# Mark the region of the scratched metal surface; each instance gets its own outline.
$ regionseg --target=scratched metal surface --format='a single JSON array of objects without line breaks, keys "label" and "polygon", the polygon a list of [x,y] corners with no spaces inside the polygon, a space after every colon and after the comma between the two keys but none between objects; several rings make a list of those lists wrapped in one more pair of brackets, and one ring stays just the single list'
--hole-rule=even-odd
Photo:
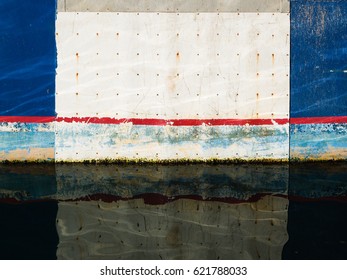
[{"label": "scratched metal surface", "polygon": [[[99,117],[147,119],[226,119],[289,119],[289,15],[281,13],[186,13],[182,14],[170,13],[76,13],[60,12],[57,16],[57,41],[58,55],[56,107],[58,117]],[[122,125],[94,125],[95,124],[57,122],[56,160],[113,159],[121,158],[132,159],[236,159],[270,159],[282,160],[288,157],[288,126],[275,124],[266,126],[179,127],[134,126],[130,123]]]},{"label": "scratched metal surface", "polygon": [[[347,37],[347,2],[335,0],[327,1],[305,1],[297,0],[291,2],[291,109],[290,114],[292,118],[328,117],[332,115],[336,119],[347,116],[347,51],[346,47]],[[347,159],[347,134],[346,123],[332,123],[325,124],[291,124],[290,142],[291,158],[299,160],[316,160]]]},{"label": "scratched metal surface", "polygon": [[130,13],[57,13],[56,35],[58,54],[56,109],[58,116],[70,117],[157,118],[289,118],[289,14],[228,13],[224,14],[210,13],[203,14],[189,13],[180,15],[149,13],[144,14]]},{"label": "scratched metal surface", "polygon": [[56,14],[55,5],[55,0],[19,1],[21,0],[2,0],[0,4],[0,46],[0,116],[54,116],[55,112],[55,80],[56,58],[55,29],[55,18]]},{"label": "scratched metal surface", "polygon": [[54,160],[54,152],[55,138],[54,125],[51,123],[42,123],[38,124],[32,123],[16,123],[0,122],[0,162],[3,161],[50,161]]},{"label": "scratched metal surface", "polygon": [[292,1],[291,6],[291,117],[347,116],[347,51],[346,47],[347,35],[347,1],[331,0],[333,1]]},{"label": "scratched metal surface", "polygon": [[57,3],[59,12],[81,12],[85,11],[98,12],[282,12],[286,13],[289,12],[289,0],[259,0],[255,1],[251,0],[191,0],[163,0],[159,1],[149,0],[100,0],[96,1],[90,0],[58,0]]},{"label": "scratched metal surface", "polygon": [[118,125],[77,123],[68,123],[60,122],[56,124],[55,157],[56,161],[73,161],[114,159],[133,160],[200,160],[223,159],[265,160],[274,159],[281,161],[287,161],[289,156],[289,125],[237,126],[138,126],[131,123]]},{"label": "scratched metal surface", "polygon": [[297,161],[306,160],[347,160],[347,124],[335,124],[312,124],[290,125],[290,158]]}]

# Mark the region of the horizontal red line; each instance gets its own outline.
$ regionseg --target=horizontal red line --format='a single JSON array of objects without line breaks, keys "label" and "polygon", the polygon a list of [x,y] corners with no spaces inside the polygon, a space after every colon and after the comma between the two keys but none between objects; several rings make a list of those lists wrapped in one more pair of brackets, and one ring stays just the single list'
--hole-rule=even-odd
[{"label": "horizontal red line", "polygon": [[59,122],[66,122],[70,123],[74,122],[79,123],[108,124],[118,124],[131,123],[135,125],[162,126],[168,125],[175,126],[193,126],[208,125],[212,126],[225,125],[271,125],[278,124],[282,125],[290,122],[290,124],[318,124],[341,123],[347,123],[347,116],[337,116],[315,117],[296,118],[284,119],[168,119],[170,120],[149,118],[144,119],[136,118],[119,118],[121,119],[106,117],[99,118],[95,117],[64,117],[44,116],[0,116],[0,122],[11,122],[34,123],[47,123],[56,121]]},{"label": "horizontal red line", "polygon": [[328,116],[324,117],[314,117],[294,118],[290,118],[290,123],[293,124],[320,124],[339,123],[347,123],[347,116]]},{"label": "horizontal red line", "polygon": [[58,117],[55,121],[61,122],[65,122],[72,123],[70,122],[101,124],[118,124],[131,123],[134,125],[164,126],[166,125],[177,126],[193,126],[208,125],[212,126],[225,125],[267,125],[282,124],[286,124],[290,121],[287,119],[173,119],[169,120],[148,118],[149,119],[128,118],[130,119],[124,118],[120,119],[110,118],[83,117],[78,118],[74,117]]},{"label": "horizontal red line", "polygon": [[13,122],[32,123],[47,123],[55,121],[56,118],[53,116],[0,116],[0,122]]}]

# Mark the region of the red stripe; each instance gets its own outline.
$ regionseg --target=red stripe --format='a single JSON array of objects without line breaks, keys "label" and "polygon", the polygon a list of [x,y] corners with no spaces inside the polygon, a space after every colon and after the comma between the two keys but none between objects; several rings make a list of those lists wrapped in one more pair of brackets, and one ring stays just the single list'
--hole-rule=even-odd
[{"label": "red stripe", "polygon": [[325,117],[314,117],[296,118],[290,118],[290,123],[293,124],[320,124],[339,123],[347,123],[347,116],[329,116]]},{"label": "red stripe", "polygon": [[0,116],[0,122],[13,122],[32,123],[47,123],[52,122],[56,119],[55,118],[54,116]]},{"label": "red stripe", "polygon": [[122,118],[123,119],[107,118],[83,117],[79,118],[73,117],[58,117],[55,121],[62,122],[67,122],[69,123],[74,122],[83,123],[106,124],[116,124],[131,123],[134,125],[162,126],[166,125],[177,126],[199,126],[204,124],[212,126],[225,125],[274,125],[275,123],[280,124],[286,124],[290,121],[287,119],[224,119],[173,119],[169,120],[159,119],[144,119],[128,118],[130,119]]},{"label": "red stripe", "polygon": [[347,123],[347,116],[312,117],[284,119],[173,119],[169,120],[149,118],[148,119],[130,118],[123,118],[119,119],[107,117],[100,118],[94,117],[64,117],[44,116],[0,116],[0,122],[11,122],[34,123],[47,123],[55,121],[73,123],[71,122],[83,123],[106,124],[116,124],[131,123],[135,125],[162,126],[166,125],[179,126],[199,126],[204,124],[212,126],[225,125],[272,125],[276,123],[281,125],[289,123],[292,124],[318,124],[341,123]]}]

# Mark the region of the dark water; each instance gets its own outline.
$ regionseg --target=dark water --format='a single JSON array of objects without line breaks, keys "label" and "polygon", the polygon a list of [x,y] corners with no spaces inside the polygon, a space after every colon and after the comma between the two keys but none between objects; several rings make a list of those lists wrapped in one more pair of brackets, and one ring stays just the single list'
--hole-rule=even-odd
[{"label": "dark water", "polygon": [[0,165],[0,259],[347,259],[347,163],[306,164],[285,164],[177,165],[85,165],[81,164],[21,165]]}]

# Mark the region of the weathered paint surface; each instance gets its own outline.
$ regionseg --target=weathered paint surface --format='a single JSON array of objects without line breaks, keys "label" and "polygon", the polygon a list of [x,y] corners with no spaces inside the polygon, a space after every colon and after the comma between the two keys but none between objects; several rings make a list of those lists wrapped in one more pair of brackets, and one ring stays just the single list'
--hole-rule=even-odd
[{"label": "weathered paint surface", "polygon": [[337,124],[331,123],[329,124],[299,124],[290,126],[290,156],[292,160],[340,160],[347,159],[347,124]]},{"label": "weathered paint surface", "polygon": [[54,130],[51,123],[41,124],[28,122],[24,119],[36,118],[40,116],[55,116],[55,73],[57,62],[56,54],[55,33],[56,4],[54,0],[21,1],[15,0],[3,0],[0,4],[0,86],[0,161],[7,160],[11,161],[22,160],[54,160]]},{"label": "weathered paint surface", "polygon": [[290,149],[291,158],[297,160],[326,160],[347,159],[347,131],[346,127],[347,103],[347,51],[346,47],[347,37],[347,2],[335,0],[325,1],[310,1],[292,0],[291,5],[291,108]]},{"label": "weathered paint surface", "polygon": [[287,160],[289,152],[288,147],[288,125],[236,126],[210,126],[206,125],[200,126],[141,126],[128,123],[117,125],[78,123],[66,123],[62,122],[56,124],[56,153],[55,157],[57,161],[79,161],[97,159],[120,159],[165,160],[194,159],[198,160],[221,159],[268,159]]},{"label": "weathered paint surface", "polygon": [[[163,13],[59,12],[57,18],[57,40],[58,56],[56,108],[57,112],[56,137],[56,161],[78,161],[96,159],[181,160],[242,159],[250,160],[259,159],[288,160],[288,124],[289,112],[289,15],[284,13]],[[116,124],[117,118],[125,122]]]},{"label": "weathered paint surface", "polygon": [[289,0],[259,0],[255,1],[251,0],[221,0],[217,1],[213,0],[192,0],[188,1],[180,0],[163,0],[159,1],[151,0],[100,0],[96,1],[90,0],[58,0],[58,11],[61,12],[128,12],[197,12],[285,12],[285,13],[289,12]]},{"label": "weathered paint surface", "polygon": [[53,123],[36,123],[0,122],[0,161],[21,161],[25,160],[30,161],[35,161],[39,160],[48,161],[54,160],[54,155],[55,135]]},{"label": "weathered paint surface", "polygon": [[[162,1],[158,3],[152,0],[132,1],[74,1],[36,1],[34,5],[5,0],[0,6],[2,38],[0,88],[0,160],[41,160],[76,161],[100,159],[153,160],[211,160],[215,159],[276,160],[326,160],[347,158],[346,126],[347,96],[346,57],[346,34],[347,2],[338,0],[322,1],[292,0],[291,5],[291,19],[289,23],[288,0],[258,1]],[[42,131],[43,124],[51,129]],[[292,85],[289,99],[289,80]],[[29,129],[19,127],[33,126]]]},{"label": "weathered paint surface", "polygon": [[0,4],[0,77],[0,116],[55,116],[55,72],[57,61],[56,55],[55,32],[56,4],[55,0],[38,0],[32,1],[10,0],[2,0]]},{"label": "weathered paint surface", "polygon": [[58,117],[103,117],[126,118],[189,119],[221,119],[226,118],[249,119],[266,119],[289,118],[289,15],[281,13],[267,14],[263,13],[186,13],[177,15],[176,13],[100,13],[57,13],[57,43],[58,55],[56,109]]}]

